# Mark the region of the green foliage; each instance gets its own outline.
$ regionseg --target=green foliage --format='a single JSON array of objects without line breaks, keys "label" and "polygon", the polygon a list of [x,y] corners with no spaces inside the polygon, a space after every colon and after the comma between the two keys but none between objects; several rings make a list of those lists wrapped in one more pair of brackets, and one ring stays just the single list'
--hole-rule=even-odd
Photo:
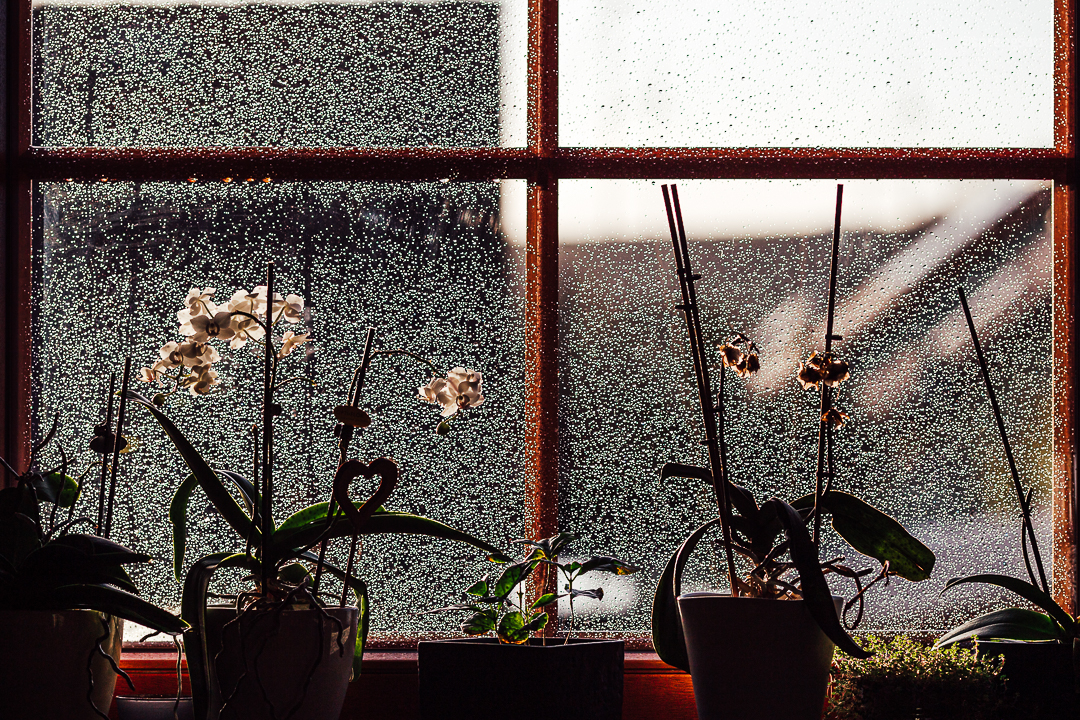
[{"label": "green foliage", "polygon": [[890,641],[872,637],[864,638],[863,646],[874,653],[870,659],[859,659],[839,654],[834,660],[826,714],[827,720],[910,720],[915,717],[944,718],[951,720],[995,720],[1013,717],[1013,701],[1007,696],[1002,657],[978,659],[975,650],[958,648],[931,649],[906,636],[898,636]]},{"label": "green foliage", "polygon": [[[506,566],[493,584],[486,577],[464,590],[461,603],[431,610],[426,612],[466,611],[471,614],[459,626],[465,635],[476,636],[493,632],[500,642],[510,644],[523,644],[548,624],[549,614],[541,609],[564,597],[569,598],[571,617],[567,640],[573,631],[574,613],[573,603],[576,598],[587,597],[598,600],[603,598],[603,588],[581,590],[573,587],[575,581],[588,572],[603,572],[618,575],[635,573],[640,569],[610,556],[593,556],[583,562],[559,563],[559,556],[579,535],[564,532],[542,540],[517,539],[513,542],[531,549],[525,557]],[[540,594],[530,601],[526,599],[525,583],[538,568],[542,568],[543,576],[539,581]],[[549,571],[560,573],[565,581],[564,592],[542,592],[547,585]]]},{"label": "green foliage", "polygon": [[1060,640],[1080,636],[1080,625],[1047,593],[1032,583],[999,574],[979,574],[961,578],[953,578],[948,581],[943,592],[960,585],[972,583],[990,584],[1010,590],[1045,611],[1046,615],[1016,608],[1012,608],[978,617],[952,629],[938,641],[938,646],[945,646],[965,640],[977,635],[985,639],[998,639],[1023,641],[1040,640]]}]

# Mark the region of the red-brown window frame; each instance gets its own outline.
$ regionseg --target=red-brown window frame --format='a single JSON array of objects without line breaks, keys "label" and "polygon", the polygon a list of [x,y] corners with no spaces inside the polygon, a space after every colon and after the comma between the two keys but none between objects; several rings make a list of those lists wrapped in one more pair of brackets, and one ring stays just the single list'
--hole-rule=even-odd
[{"label": "red-brown window frame", "polygon": [[1075,82],[1076,0],[1054,0],[1054,148],[1046,149],[864,148],[565,148],[558,145],[558,0],[528,0],[527,145],[523,148],[320,148],[48,148],[32,146],[32,0],[8,0],[6,97],[5,214],[3,254],[3,311],[0,317],[0,394],[5,412],[0,413],[0,453],[22,468],[30,445],[31,295],[31,186],[34,181],[67,179],[182,180],[187,178],[262,177],[297,180],[476,180],[511,178],[527,180],[527,320],[529,327],[529,367],[533,390],[530,447],[535,480],[533,533],[543,536],[555,533],[558,522],[558,180],[621,178],[742,178],[1048,179],[1053,181],[1054,283],[1053,318],[1054,466],[1053,470],[1054,584],[1060,601],[1074,613],[1079,595],[1076,467],[1076,283],[1077,275]]}]

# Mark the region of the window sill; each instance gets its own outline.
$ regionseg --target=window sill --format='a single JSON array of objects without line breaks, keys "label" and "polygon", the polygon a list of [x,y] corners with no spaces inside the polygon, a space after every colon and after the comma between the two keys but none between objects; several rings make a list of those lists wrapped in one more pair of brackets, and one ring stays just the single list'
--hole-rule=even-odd
[{"label": "window sill", "polygon": [[[392,651],[388,652],[369,652],[365,656],[361,678],[350,686],[341,718],[347,720],[358,718],[393,718],[397,720],[414,720],[418,719],[417,656],[416,651]],[[628,651],[625,656],[624,677],[624,720],[643,720],[660,717],[670,720],[696,720],[691,679],[688,675],[665,664],[652,652]],[[122,655],[121,666],[131,677],[138,694],[170,694],[176,692],[175,652],[170,650],[128,650]],[[121,679],[115,688],[118,695],[133,694]],[[184,690],[189,690],[184,664]],[[109,718],[117,718],[114,704]]]}]

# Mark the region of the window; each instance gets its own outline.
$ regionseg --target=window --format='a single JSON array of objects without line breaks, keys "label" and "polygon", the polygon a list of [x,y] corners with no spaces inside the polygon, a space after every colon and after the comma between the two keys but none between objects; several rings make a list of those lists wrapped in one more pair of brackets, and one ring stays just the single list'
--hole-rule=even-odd
[{"label": "window", "polygon": [[[380,418],[355,452],[398,458],[408,479],[389,504],[446,520],[494,541],[576,528],[587,546],[639,561],[646,572],[608,585],[607,615],[584,612],[584,629],[645,638],[653,584],[672,545],[705,516],[694,485],[658,484],[660,463],[694,458],[697,431],[660,200],[659,179],[679,180],[712,333],[751,331],[776,360],[734,400],[733,440],[750,486],[789,497],[810,488],[807,404],[791,378],[796,362],[820,343],[824,252],[836,178],[846,182],[840,305],[858,377],[838,450],[850,484],[921,532],[940,555],[934,584],[975,566],[1017,572],[1015,528],[982,398],[955,319],[954,284],[967,283],[1010,404],[1009,420],[1036,495],[1044,547],[1053,551],[1055,591],[1071,605],[1074,591],[1072,322],[1074,242],[1073,6],[1066,0],[971,7],[747,4],[718,11],[713,3],[554,2],[120,3],[44,0],[19,6],[25,26],[14,94],[17,157],[9,179],[9,346],[17,349],[5,376],[6,426],[7,454],[24,452],[55,407],[65,413],[65,445],[82,448],[81,434],[97,421],[107,373],[129,352],[141,363],[173,335],[172,315],[188,286],[215,287],[222,294],[257,283],[264,259],[280,259],[285,284],[309,298],[317,351],[297,367],[317,385],[286,398],[281,475],[296,506],[325,496],[334,459],[328,409],[338,402],[364,326],[377,325],[384,346],[420,350],[444,366],[462,363],[484,369],[489,404],[447,438],[437,439],[406,400],[425,372],[402,364],[377,368],[370,399]],[[485,568],[466,547],[398,539],[369,541],[360,570],[376,581],[373,629],[384,644],[446,631],[447,618],[411,614],[445,598]],[[149,418],[138,418],[124,475],[155,499],[121,509],[123,539],[166,559],[137,580],[162,602],[175,598],[161,507],[184,472]],[[244,470],[245,397],[238,383],[219,398],[175,402],[169,411],[208,442],[217,463]],[[972,592],[950,606],[931,604],[932,591],[899,584],[878,595],[877,628],[935,630],[1000,599]],[[214,517],[199,522],[191,554],[214,543]],[[242,357],[227,370],[237,382],[246,375]]]}]

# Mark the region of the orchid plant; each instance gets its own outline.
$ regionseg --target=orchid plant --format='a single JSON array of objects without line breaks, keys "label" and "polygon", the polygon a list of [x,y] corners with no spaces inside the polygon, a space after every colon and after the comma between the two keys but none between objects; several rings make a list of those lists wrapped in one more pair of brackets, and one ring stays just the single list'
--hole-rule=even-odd
[{"label": "orchid plant", "polygon": [[[663,661],[689,672],[689,663],[677,604],[683,571],[693,550],[711,529],[719,528],[730,593],[734,596],[780,599],[801,599],[821,629],[840,649],[858,658],[870,655],[853,640],[837,616],[826,574],[836,574],[855,581],[858,594],[845,606],[843,615],[857,604],[858,613],[851,627],[857,625],[862,615],[864,593],[871,585],[895,575],[915,582],[928,578],[934,563],[934,554],[891,517],[852,495],[833,489],[832,433],[848,418],[833,404],[833,391],[850,376],[848,364],[833,349],[833,318],[839,227],[839,192],[832,252],[832,270],[824,352],[812,354],[799,368],[798,379],[804,390],[816,390],[820,396],[816,491],[788,503],[776,497],[759,504],[750,491],[730,481],[725,428],[725,368],[745,379],[760,367],[758,345],[739,332],[718,347],[721,364],[717,390],[712,389],[710,366],[701,329],[695,282],[700,276],[693,274],[677,191],[663,187],[682,296],[678,309],[684,314],[689,335],[708,452],[709,468],[667,462],[660,478],[679,477],[699,479],[711,486],[718,516],[697,528],[671,556],[655,590],[652,620],[654,647]],[[821,519],[827,513],[831,515],[833,529],[857,551],[880,562],[882,568],[865,588],[861,582],[872,570],[853,570],[839,558],[823,562],[819,558]]]},{"label": "orchid plant", "polygon": [[[398,466],[384,457],[365,463],[348,457],[352,436],[371,422],[361,402],[365,376],[372,359],[405,356],[427,365],[434,377],[418,390],[420,399],[441,405],[442,419],[436,427],[441,435],[449,431],[449,420],[483,403],[481,373],[457,367],[441,378],[432,362],[405,350],[373,351],[375,329],[369,328],[345,403],[335,408],[338,466],[326,501],[298,510],[279,524],[274,520],[275,478],[274,418],[283,411],[274,398],[277,390],[290,381],[278,379],[290,355],[311,337],[308,332],[297,332],[304,313],[304,299],[298,295],[275,293],[274,263],[268,263],[266,283],[250,291],[237,290],[223,306],[213,304],[214,289],[191,289],[177,315],[182,341],[165,344],[159,352],[160,359],[142,371],[142,379],[163,386],[152,400],[132,392],[129,397],[155,417],[191,471],[176,490],[170,510],[174,544],[174,574],[184,585],[181,614],[190,624],[187,646],[197,714],[205,710],[209,685],[205,628],[205,610],[211,576],[220,568],[235,567],[247,570],[255,588],[235,596],[237,614],[281,607],[283,603],[320,608],[332,603],[321,583],[325,571],[342,581],[342,591],[335,604],[344,606],[351,592],[360,613],[353,676],[358,676],[369,623],[369,602],[365,583],[352,572],[358,535],[406,533],[426,535],[465,542],[487,551],[491,557],[502,558],[500,550],[436,520],[382,508],[397,483]],[[251,433],[251,479],[223,467],[212,467],[162,409],[168,397],[184,387],[193,395],[213,395],[222,383],[213,367],[225,349],[214,346],[227,342],[231,350],[256,347],[263,360],[260,409]],[[195,490],[200,488],[238,537],[233,549],[207,555],[193,563],[183,580],[187,508]],[[349,484],[360,476],[381,478],[377,491],[357,509],[349,496]],[[325,561],[326,543],[338,537],[352,538],[344,570]],[[281,325],[291,328],[278,336]]]}]

